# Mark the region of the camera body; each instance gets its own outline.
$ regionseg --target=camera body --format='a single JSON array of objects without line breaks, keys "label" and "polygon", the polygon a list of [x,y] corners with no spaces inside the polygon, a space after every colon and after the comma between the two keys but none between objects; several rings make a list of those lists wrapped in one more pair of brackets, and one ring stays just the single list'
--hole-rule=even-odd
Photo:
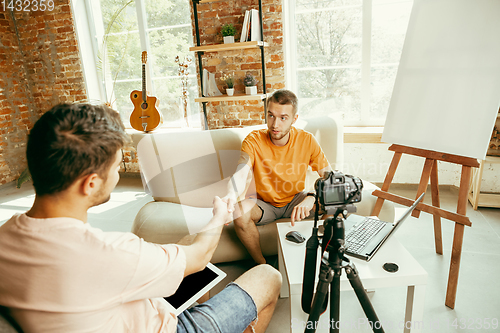
[{"label": "camera body", "polygon": [[316,189],[316,195],[319,196],[319,202],[325,209],[331,206],[341,206],[356,203],[361,201],[361,196],[363,185],[362,181],[360,178],[349,175],[345,175],[341,172],[337,171],[333,171],[325,173],[324,177],[317,180],[315,185]]}]

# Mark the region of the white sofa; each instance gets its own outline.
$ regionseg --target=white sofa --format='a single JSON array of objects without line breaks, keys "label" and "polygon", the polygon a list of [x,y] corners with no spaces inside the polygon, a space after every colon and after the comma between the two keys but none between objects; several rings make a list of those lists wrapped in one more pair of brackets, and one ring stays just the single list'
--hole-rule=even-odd
[{"label": "white sofa", "polygon": [[[183,131],[147,134],[138,132],[131,137],[137,150],[143,180],[154,199],[139,211],[133,223],[132,232],[148,241],[158,243],[189,243],[193,236],[188,236],[198,230],[197,223],[207,220],[211,215],[212,202],[215,195],[222,197],[226,194],[227,183],[236,168],[242,141],[252,130],[266,127],[262,125],[242,128],[236,128],[202,131],[187,130]],[[342,122],[332,117],[323,116],[310,119],[299,119],[294,126],[304,129],[313,134],[316,138],[333,168],[341,170],[343,162],[343,137]],[[250,257],[248,253],[235,234],[233,224],[225,226],[217,249],[212,259],[214,263],[240,260]],[[265,256],[277,254],[277,231],[275,222],[267,225],[258,227],[261,239],[261,246]],[[356,204],[358,215],[370,215],[376,199],[371,193],[376,187],[365,180],[361,203]],[[394,221],[394,205],[386,201],[379,217],[387,221]],[[313,185],[318,177],[317,173],[309,170],[305,186]],[[277,222],[289,221],[289,219],[282,219]]]}]

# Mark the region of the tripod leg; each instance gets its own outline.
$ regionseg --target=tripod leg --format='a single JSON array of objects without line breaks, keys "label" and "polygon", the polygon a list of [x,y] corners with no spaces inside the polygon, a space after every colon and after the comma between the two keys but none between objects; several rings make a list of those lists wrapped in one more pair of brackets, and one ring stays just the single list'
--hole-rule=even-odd
[{"label": "tripod leg", "polygon": [[332,281],[334,273],[332,269],[328,265],[322,264],[318,283],[309,315],[306,326],[305,333],[314,333],[316,329],[319,324],[319,319],[320,315],[325,309],[324,305],[329,291],[329,287]]},{"label": "tripod leg", "polygon": [[330,305],[330,333],[339,333],[340,325],[340,273],[340,269],[335,275],[331,284]]},{"label": "tripod leg", "polygon": [[357,271],[354,265],[351,262],[350,266],[346,267],[346,274],[352,287],[353,288],[358,299],[372,328],[373,332],[378,333],[384,333],[381,322],[380,322],[364,288],[360,279]]}]

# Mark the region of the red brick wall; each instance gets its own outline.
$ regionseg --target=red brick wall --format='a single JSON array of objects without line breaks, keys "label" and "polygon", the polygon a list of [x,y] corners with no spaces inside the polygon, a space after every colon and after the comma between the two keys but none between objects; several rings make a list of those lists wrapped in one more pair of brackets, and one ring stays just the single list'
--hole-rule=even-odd
[{"label": "red brick wall", "polygon": [[[81,101],[86,99],[85,87],[72,15],[69,0],[54,0],[55,6],[54,11],[36,12],[0,12],[0,185],[16,180],[22,171],[26,168],[25,151],[28,131],[40,115],[57,103]],[[270,46],[265,48],[266,58],[266,79],[268,92],[284,87],[282,11],[281,0],[263,0],[264,39]],[[258,7],[258,0],[235,0],[230,2],[216,2],[199,5],[200,29],[203,44],[221,43],[220,28],[226,22],[236,23],[239,38],[245,10]],[[240,81],[248,70],[259,79],[259,92],[263,92],[260,66],[260,50],[231,51],[203,55],[208,70],[216,73],[219,89],[224,92],[220,77],[224,72],[234,73],[237,79],[236,91],[241,93],[245,89]],[[262,101],[244,101],[232,102],[208,103],[207,108],[209,128],[239,127],[264,123],[264,109]],[[125,157],[127,161],[127,171],[137,172],[135,151],[130,147],[125,150]]]},{"label": "red brick wall", "polygon": [[[284,87],[283,26],[282,0],[262,0],[264,39],[269,45],[265,50],[266,76],[266,91],[270,92]],[[205,3],[198,5],[198,14],[201,45],[217,44],[222,43],[221,28],[225,23],[233,23],[238,30],[234,40],[239,41],[245,10],[254,8],[258,10],[258,0],[236,0]],[[234,73],[236,78],[235,93],[244,93],[244,87],[242,79],[248,71],[258,79],[258,92],[263,93],[260,49],[246,49],[248,50],[226,51],[214,53],[206,53],[202,56],[204,68],[210,72],[216,74],[216,81],[221,92],[225,94],[225,88],[219,78],[225,73]],[[264,123],[264,103],[259,101],[243,101],[239,102],[219,102],[207,103],[207,118],[209,129],[232,127],[240,127]],[[193,39],[196,46],[194,22],[193,17]]]},{"label": "red brick wall", "polygon": [[55,6],[54,11],[20,12],[14,11],[0,12],[0,185],[16,180],[20,174],[26,167],[25,151],[27,139],[27,134],[40,115],[58,103],[81,101],[87,99],[77,42],[69,0],[54,0]]}]

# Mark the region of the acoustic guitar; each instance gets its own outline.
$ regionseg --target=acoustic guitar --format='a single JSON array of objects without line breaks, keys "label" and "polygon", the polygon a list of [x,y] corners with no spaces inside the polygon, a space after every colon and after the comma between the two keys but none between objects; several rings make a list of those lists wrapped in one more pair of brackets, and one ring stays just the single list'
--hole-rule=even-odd
[{"label": "acoustic guitar", "polygon": [[156,107],[158,103],[157,98],[152,96],[147,96],[146,89],[146,74],[147,52],[143,50],[142,55],[142,92],[137,90],[132,91],[130,95],[131,100],[134,105],[134,109],[130,116],[130,123],[133,128],[139,131],[149,132],[154,130],[162,124],[163,120],[161,115]]}]

